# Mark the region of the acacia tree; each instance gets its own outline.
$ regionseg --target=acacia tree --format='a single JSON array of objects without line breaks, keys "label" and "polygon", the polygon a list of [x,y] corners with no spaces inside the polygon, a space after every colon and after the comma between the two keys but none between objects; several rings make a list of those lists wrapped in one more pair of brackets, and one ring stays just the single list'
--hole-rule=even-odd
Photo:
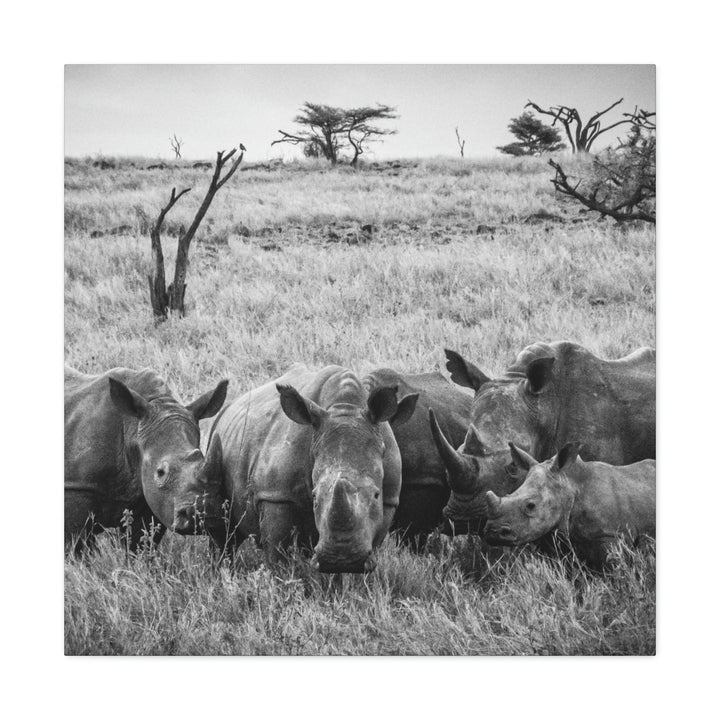
[{"label": "acacia tree", "polygon": [[294,120],[302,128],[293,134],[279,129],[281,137],[270,144],[286,143],[294,145],[302,145],[304,155],[308,157],[324,157],[333,165],[337,164],[341,151],[349,145],[353,150],[352,164],[355,168],[359,157],[364,151],[364,145],[385,135],[395,134],[394,130],[379,127],[371,123],[380,120],[393,119],[397,117],[392,107],[379,104],[374,107],[365,107],[346,109],[306,102]]},{"label": "acacia tree", "polygon": [[379,127],[370,123],[375,121],[393,119],[397,119],[398,115],[395,112],[395,108],[385,105],[378,104],[374,107],[368,106],[346,110],[345,115],[347,127],[346,134],[349,143],[353,149],[354,153],[350,163],[352,167],[357,167],[359,157],[364,151],[363,143],[376,141],[384,136],[396,134],[396,130]]},{"label": "acacia tree", "polygon": [[549,164],[555,171],[555,176],[551,181],[558,192],[576,200],[591,210],[600,213],[601,217],[608,216],[619,222],[638,220],[656,224],[656,134],[655,113],[636,109],[634,113],[624,113],[625,121],[632,125],[627,137],[621,140],[616,148],[609,148],[595,158],[587,173],[573,181],[558,162],[550,160]]},{"label": "acacia tree", "polygon": [[509,131],[518,139],[516,142],[496,147],[503,153],[516,156],[534,156],[563,149],[567,146],[562,142],[559,130],[545,124],[529,112],[526,112],[516,118],[512,118],[508,126]]},{"label": "acacia tree", "polygon": [[626,116],[621,120],[603,128],[600,125],[600,118],[622,102],[624,98],[620,98],[605,109],[597,112],[585,123],[583,121],[577,109],[565,105],[553,106],[548,109],[543,109],[533,102],[529,100],[525,107],[531,107],[539,113],[553,117],[553,128],[558,121],[564,128],[573,153],[588,153],[592,145],[600,135],[620,125],[627,124],[631,122]]},{"label": "acacia tree", "polygon": [[181,232],[178,238],[176,262],[173,282],[166,288],[164,260],[160,233],[167,214],[182,196],[189,192],[192,188],[187,188],[177,193],[173,187],[169,202],[160,212],[156,221],[150,232],[152,253],[155,264],[154,272],[148,275],[151,304],[156,321],[166,320],[169,312],[181,317],[185,314],[185,298],[187,269],[190,243],[212,202],[216,193],[234,174],[242,161],[244,154],[244,146],[240,144],[240,153],[232,163],[223,177],[220,176],[227,162],[237,153],[238,149],[234,149],[227,153],[218,150],[214,172],[204,198],[200,205],[188,230]]}]

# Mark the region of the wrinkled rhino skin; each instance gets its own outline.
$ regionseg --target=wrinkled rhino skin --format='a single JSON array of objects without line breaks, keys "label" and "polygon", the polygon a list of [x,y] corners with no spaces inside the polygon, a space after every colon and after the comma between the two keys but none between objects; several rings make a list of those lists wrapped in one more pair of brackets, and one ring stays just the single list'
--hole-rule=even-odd
[{"label": "wrinkled rhino skin", "polygon": [[633,544],[643,535],[655,537],[656,496],[655,461],[650,459],[623,466],[616,466],[601,462],[584,462],[579,456],[579,444],[569,443],[551,459],[540,463],[513,445],[512,451],[517,463],[522,465],[528,472],[525,482],[512,494],[500,499],[489,491],[487,499],[490,517],[485,527],[484,538],[490,544],[517,545],[537,540],[556,530],[568,541],[578,556],[593,567],[600,568],[606,564],[610,547],[620,534]]},{"label": "wrinkled rhino skin", "polygon": [[216,388],[185,407],[179,403],[163,379],[153,371],[116,368],[99,375],[86,375],[65,366],[65,546],[79,553],[102,529],[121,527],[125,509],[133,512],[130,549],[135,549],[142,535],[153,522],[158,529],[153,539],[158,542],[169,525],[181,533],[194,531],[198,496],[204,497],[203,508],[211,523],[213,516],[210,498],[219,501],[221,448],[217,443],[206,459],[199,449],[198,418],[211,416],[223,405],[228,381],[222,381]]},{"label": "wrinkled rhino skin", "polygon": [[[541,460],[547,459],[567,442],[582,442],[584,459],[623,465],[655,457],[655,351],[645,347],[619,360],[602,360],[575,343],[561,341],[548,344],[536,343],[525,348],[502,378],[491,379],[455,352],[446,349],[447,367],[454,382],[474,390],[470,424],[462,450],[477,458],[475,480],[468,480],[467,473],[449,472],[451,497],[443,513],[449,518],[485,524],[485,492],[502,486],[511,475],[521,483],[523,475],[512,462],[506,443],[513,442]],[[514,488],[506,483],[508,493]]]},{"label": "wrinkled rhino skin", "polygon": [[243,395],[219,413],[208,435],[211,443],[214,436],[222,440],[225,493],[231,501],[231,534],[226,541],[231,548],[253,534],[265,550],[269,563],[279,560],[296,530],[302,544],[313,547],[315,553],[310,563],[322,572],[363,572],[373,569],[373,552],[388,532],[399,501],[401,484],[401,461],[398,447],[387,420],[410,417],[417,397],[408,396],[397,402],[397,388],[377,388],[369,394],[355,374],[341,366],[329,366],[317,371],[295,364],[285,375]]},{"label": "wrinkled rhino skin", "polygon": [[413,543],[422,544],[427,535],[442,522],[442,510],[450,496],[445,466],[433,441],[429,421],[429,413],[432,408],[442,431],[455,448],[462,443],[469,423],[472,394],[452,384],[441,373],[405,374],[385,367],[374,371],[362,380],[368,390],[384,385],[396,385],[400,396],[418,393],[415,411],[409,421],[398,426],[391,422],[391,427],[400,451],[402,462],[402,486],[398,508],[391,530],[396,531]]},{"label": "wrinkled rhino skin", "polygon": [[642,348],[619,360],[602,360],[574,342],[560,341],[548,344],[537,343],[524,349],[502,378],[491,380],[475,367],[451,351],[446,351],[448,358],[447,366],[454,381],[472,388],[475,392],[471,413],[472,424],[489,450],[507,449],[507,443],[512,441],[527,448],[536,458],[547,459],[566,443],[572,441],[582,442],[585,458],[617,464],[626,464],[655,457],[655,350]]}]

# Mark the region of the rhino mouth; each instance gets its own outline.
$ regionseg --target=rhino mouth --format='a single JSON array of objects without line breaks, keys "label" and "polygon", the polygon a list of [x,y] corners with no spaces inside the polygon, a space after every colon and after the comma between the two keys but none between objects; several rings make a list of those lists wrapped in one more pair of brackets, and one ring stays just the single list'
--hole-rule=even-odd
[{"label": "rhino mouth", "polygon": [[315,553],[310,561],[311,567],[322,573],[346,573],[361,574],[371,572],[376,568],[376,560],[372,553],[349,559],[325,556]]},{"label": "rhino mouth", "polygon": [[175,533],[182,535],[202,534],[206,531],[218,529],[224,525],[224,519],[216,515],[209,515],[202,513],[196,513],[194,506],[193,507],[182,509],[176,511],[172,528]]},{"label": "rhino mouth", "polygon": [[517,544],[517,535],[513,529],[508,525],[503,525],[488,523],[485,528],[484,534],[484,538],[488,543],[496,545],[513,545]]}]

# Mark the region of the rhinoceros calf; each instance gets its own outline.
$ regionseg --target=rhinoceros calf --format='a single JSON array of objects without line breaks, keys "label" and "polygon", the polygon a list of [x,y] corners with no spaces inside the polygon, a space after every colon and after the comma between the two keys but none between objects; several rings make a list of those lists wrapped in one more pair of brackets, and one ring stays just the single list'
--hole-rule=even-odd
[{"label": "rhinoceros calf", "polygon": [[642,535],[655,536],[655,460],[646,460],[623,466],[615,466],[600,462],[585,462],[578,456],[579,444],[569,442],[551,459],[539,464],[531,455],[510,444],[514,461],[528,472],[525,482],[513,493],[501,499],[490,490],[487,495],[489,517],[484,532],[485,540],[491,544],[516,545],[534,541],[557,529],[571,544],[579,557],[598,568],[606,562],[609,546],[621,535],[634,542]]},{"label": "rhinoceros calf", "polygon": [[396,530],[417,545],[422,545],[428,533],[442,522],[442,510],[449,496],[445,465],[433,442],[428,420],[431,407],[438,423],[454,448],[461,444],[468,426],[472,395],[452,384],[441,373],[402,374],[391,369],[383,368],[374,371],[362,380],[368,390],[384,386],[398,386],[400,396],[418,394],[418,399],[412,418],[400,425],[391,420],[390,425],[399,448],[402,462],[402,485],[398,507],[391,530]]},{"label": "rhinoceros calf", "polygon": [[133,550],[154,515],[162,525],[156,538],[162,537],[165,525],[182,534],[196,532],[196,510],[201,509],[208,530],[220,519],[221,445],[216,441],[205,458],[199,448],[199,419],[213,416],[224,403],[228,381],[223,380],[212,390],[186,406],[180,404],[162,378],[151,370],[114,369],[91,377],[66,366],[65,374],[65,544],[78,552],[96,534],[105,528],[120,527],[125,508],[134,512],[130,546]]},{"label": "rhinoceros calf", "polygon": [[283,376],[248,393],[226,407],[216,419],[208,437],[222,439],[225,492],[231,500],[231,546],[255,534],[271,562],[277,560],[297,529],[303,542],[314,546],[313,566],[323,572],[364,572],[374,567],[372,552],[388,533],[399,500],[401,484],[401,462],[399,449],[388,421],[398,426],[412,415],[418,395],[408,395],[398,402],[396,387],[379,386],[368,392],[354,373],[340,366],[328,366],[317,372],[297,364]]},{"label": "rhinoceros calf", "polygon": [[563,341],[549,344],[537,343],[524,349],[502,378],[492,380],[454,351],[446,350],[447,366],[454,381],[475,391],[471,412],[471,419],[463,449],[466,457],[458,459],[445,452],[451,494],[444,513],[458,528],[482,525],[486,519],[485,492],[492,489],[497,495],[510,490],[524,479],[524,473],[512,460],[507,443],[512,440],[541,460],[546,460],[569,441],[582,442],[584,458],[622,465],[655,457],[655,351],[645,347],[619,360],[602,360],[575,343]]}]

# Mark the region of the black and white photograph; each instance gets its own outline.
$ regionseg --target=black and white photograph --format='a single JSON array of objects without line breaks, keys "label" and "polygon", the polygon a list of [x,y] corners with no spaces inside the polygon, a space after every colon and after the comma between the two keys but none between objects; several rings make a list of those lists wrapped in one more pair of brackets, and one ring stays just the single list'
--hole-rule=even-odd
[{"label": "black and white photograph", "polygon": [[64,67],[64,655],[139,656],[654,656],[656,647],[656,67],[647,64],[70,64]]}]

